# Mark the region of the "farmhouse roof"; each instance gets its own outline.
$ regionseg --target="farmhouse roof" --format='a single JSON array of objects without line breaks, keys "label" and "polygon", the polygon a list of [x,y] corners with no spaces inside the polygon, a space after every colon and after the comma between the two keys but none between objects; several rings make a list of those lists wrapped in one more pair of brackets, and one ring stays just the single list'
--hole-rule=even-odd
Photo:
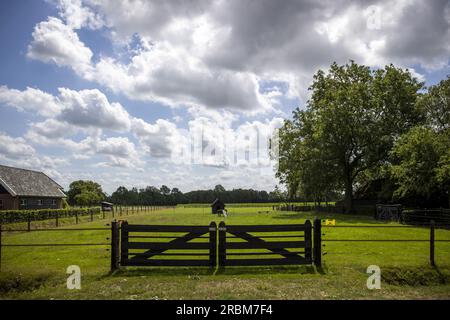
[{"label": "farmhouse roof", "polygon": [[0,165],[0,184],[13,196],[24,196],[51,197],[62,198],[67,196],[62,191],[62,187],[42,172],[6,166]]}]

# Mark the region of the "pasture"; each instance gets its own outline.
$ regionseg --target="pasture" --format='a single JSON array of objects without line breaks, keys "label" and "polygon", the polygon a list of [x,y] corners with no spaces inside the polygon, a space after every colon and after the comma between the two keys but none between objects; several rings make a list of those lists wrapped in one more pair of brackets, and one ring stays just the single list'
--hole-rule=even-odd
[{"label": "pasture", "polygon": [[[380,240],[429,239],[429,228],[419,227],[397,228],[357,228],[357,226],[379,226],[387,224],[365,216],[354,216],[334,214],[273,211],[271,205],[252,206],[246,205],[228,207],[229,215],[226,219],[226,225],[261,224],[298,224],[315,217],[336,220],[336,226],[323,227],[323,269],[319,270],[311,266],[249,267],[227,267],[224,271],[198,267],[152,267],[148,268],[126,267],[110,275],[109,230],[69,231],[43,231],[16,233],[3,232],[3,244],[91,243],[106,244],[97,246],[29,247],[3,247],[0,278],[0,298],[5,299],[234,299],[450,299],[450,242],[436,242],[436,268],[429,265],[429,243],[405,241],[393,242],[370,241],[362,242],[347,241],[335,242],[326,240],[353,239]],[[198,225],[207,226],[212,221],[221,222],[223,218],[212,215],[207,207],[178,207],[118,218],[133,224],[178,225]],[[81,290],[67,290],[66,285],[66,268],[70,265],[78,265],[81,269]],[[381,268],[382,280],[380,290],[369,290],[366,286],[367,277],[366,270],[369,265],[377,265]],[[103,228],[111,219],[63,226],[68,229],[87,228]],[[450,230],[436,229],[436,240],[450,240]],[[399,225],[391,222],[389,226]]]}]

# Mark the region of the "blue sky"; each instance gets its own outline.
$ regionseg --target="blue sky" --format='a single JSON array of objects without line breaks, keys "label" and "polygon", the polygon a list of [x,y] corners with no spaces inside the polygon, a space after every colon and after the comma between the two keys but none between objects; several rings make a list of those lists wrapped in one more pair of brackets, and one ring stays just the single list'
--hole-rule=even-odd
[{"label": "blue sky", "polygon": [[[0,1],[0,163],[44,171],[65,187],[75,179],[92,179],[101,183],[107,192],[113,192],[119,185],[143,187],[147,185],[178,187],[183,191],[201,188],[211,188],[220,183],[227,188],[239,187],[272,190],[277,183],[274,174],[274,163],[267,157],[249,160],[255,154],[264,154],[264,148],[255,153],[296,106],[304,106],[313,74],[319,69],[325,69],[334,61],[345,63],[350,59],[378,68],[390,63],[407,69],[431,86],[449,75],[450,41],[450,8],[447,1],[371,1],[370,5],[355,1],[197,1],[190,3],[183,1],[42,0]],[[195,139],[202,139],[201,149],[211,151],[196,158]]]}]

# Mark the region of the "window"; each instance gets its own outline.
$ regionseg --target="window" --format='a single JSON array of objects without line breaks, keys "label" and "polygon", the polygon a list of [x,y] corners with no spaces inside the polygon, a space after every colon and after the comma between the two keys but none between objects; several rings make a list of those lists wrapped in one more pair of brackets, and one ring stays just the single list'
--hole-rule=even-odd
[{"label": "window", "polygon": [[56,205],[56,200],[54,199],[52,199],[52,205]]},{"label": "window", "polygon": [[37,201],[38,206],[42,206],[42,200],[40,199],[38,200]]},{"label": "window", "polygon": [[3,208],[3,201],[4,200],[0,199],[0,210],[4,209]]},{"label": "window", "polygon": [[20,202],[21,206],[26,206],[27,205],[27,201],[28,200],[24,199],[19,200],[22,202]]}]

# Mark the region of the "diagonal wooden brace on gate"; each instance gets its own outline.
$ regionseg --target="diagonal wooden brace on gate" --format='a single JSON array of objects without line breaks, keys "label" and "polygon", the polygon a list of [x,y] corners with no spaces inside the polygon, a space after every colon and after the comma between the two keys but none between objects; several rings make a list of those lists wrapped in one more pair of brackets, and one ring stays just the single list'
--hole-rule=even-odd
[{"label": "diagonal wooden brace on gate", "polygon": [[[253,225],[227,226],[222,221],[219,225],[219,266],[247,266],[270,265],[289,265],[312,264],[312,251],[311,224],[308,219],[305,224],[289,225]],[[302,240],[274,241],[265,240],[271,238],[289,238],[294,239],[302,238]],[[279,255],[284,258],[263,258],[268,255],[270,256]],[[243,256],[246,258],[229,259],[228,256]],[[253,249],[259,250],[263,248],[266,252],[245,251]],[[249,233],[270,233],[270,235],[254,235]],[[246,242],[233,241],[230,239],[241,239]],[[255,259],[248,258],[250,256],[262,256]],[[291,251],[302,249],[305,251]],[[240,250],[233,252],[229,250]],[[232,237],[227,237],[228,233]]]},{"label": "diagonal wooden brace on gate", "polygon": [[[116,244],[112,253],[112,269],[118,267],[119,255],[120,254],[120,266],[208,266],[212,268],[230,266],[286,265],[312,264],[313,260],[312,231],[312,223],[308,220],[303,224],[277,225],[252,225],[226,226],[222,220],[218,227],[214,221],[208,226],[133,225],[123,221],[120,227],[120,249],[118,243],[119,234],[117,224],[113,224],[112,241]],[[314,245],[314,260],[316,264],[320,263],[320,237],[319,242],[315,239]],[[315,222],[315,238],[321,229]],[[279,241],[270,241],[277,238]]]},{"label": "diagonal wooden brace on gate", "polygon": [[[216,249],[217,235],[217,227],[214,221],[208,226],[186,226],[144,225],[130,225],[125,221],[121,227],[121,254],[120,265],[125,266],[206,266],[215,267],[217,255]],[[208,238],[210,241],[195,242],[191,242],[192,240]],[[165,243],[160,240],[168,238],[173,239]],[[187,256],[192,258],[189,259],[179,258]],[[206,255],[209,259],[200,259]],[[177,257],[174,259],[167,259],[167,257]],[[161,232],[165,234],[170,233],[170,235],[161,235]],[[178,234],[188,232],[182,236]],[[158,239],[156,240],[146,241],[148,239]],[[137,241],[131,241],[135,239],[140,239]],[[203,236],[206,234],[210,236]]]}]

